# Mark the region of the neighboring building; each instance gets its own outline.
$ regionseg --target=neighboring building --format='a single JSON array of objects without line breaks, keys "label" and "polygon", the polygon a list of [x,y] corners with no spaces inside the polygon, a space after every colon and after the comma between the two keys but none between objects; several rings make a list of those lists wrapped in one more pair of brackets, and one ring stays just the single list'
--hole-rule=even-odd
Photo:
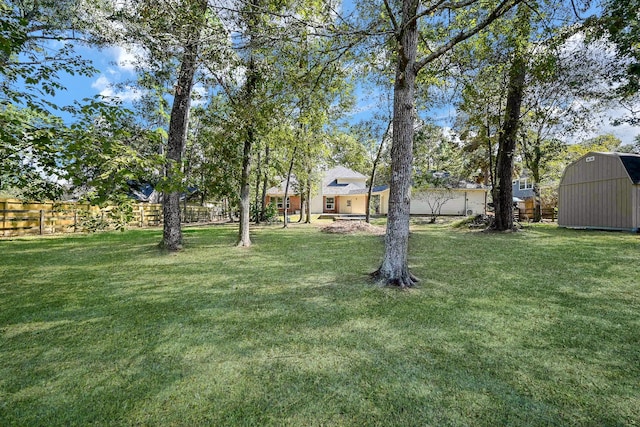
[{"label": "neighboring building", "polygon": [[[286,180],[283,180],[279,185],[268,189],[266,193],[266,204],[272,203],[276,205],[278,212],[282,213],[285,206],[284,194],[285,192]],[[288,194],[286,202],[287,212],[298,212],[301,208],[301,198],[299,193],[297,180],[293,176],[289,183]]]},{"label": "neighboring building", "polygon": [[532,179],[527,177],[522,177],[512,181],[512,192],[514,197],[525,200],[526,199],[535,197],[533,186],[534,183]]},{"label": "neighboring building", "polygon": [[522,176],[521,178],[515,179],[511,182],[511,190],[513,194],[514,202],[518,202],[519,207],[524,210],[525,206],[525,202],[527,201],[530,203],[526,203],[526,207],[533,206],[533,201],[536,196],[533,190],[533,179],[526,176]]},{"label": "neighboring building", "polygon": [[576,228],[586,228],[639,231],[640,225],[640,155],[620,153],[589,152],[565,168],[559,189],[558,224],[563,227]]},{"label": "neighboring building", "polygon": [[[368,177],[364,175],[342,166],[338,166],[324,172],[319,193],[312,196],[310,203],[311,214],[353,214],[364,215],[366,211],[366,203],[368,195],[368,188],[366,184]],[[266,202],[276,204],[280,213],[284,210],[284,188],[286,184],[286,180],[278,185],[267,190]],[[380,214],[386,214],[386,207],[388,202],[385,191],[387,187],[375,187],[372,191],[372,210],[378,205]],[[288,211],[294,212],[301,210],[300,198],[296,181],[292,178],[289,188]]]},{"label": "neighboring building", "polygon": [[[342,166],[338,166],[325,172],[322,179],[322,185],[318,194],[312,196],[310,204],[312,214],[329,214],[362,215],[366,213],[368,190],[366,182],[369,177]],[[427,190],[412,194],[410,215],[432,215],[432,206],[439,206],[441,215],[473,215],[486,213],[488,188],[481,185],[462,182],[459,187],[451,188],[446,195],[446,201],[434,202],[433,198],[441,195],[441,189],[434,189],[431,193]],[[373,187],[372,192],[372,199],[370,205],[372,213],[383,215],[388,214],[389,189],[387,185]],[[283,181],[279,185],[267,189],[266,203],[275,203],[281,214],[284,208],[284,188],[287,181]],[[292,178],[289,187],[287,208],[289,212],[296,212],[300,210],[300,197],[297,182]]]},{"label": "neighboring building", "polygon": [[462,182],[459,187],[453,188],[437,188],[419,191],[412,190],[410,212],[411,215],[432,215],[434,210],[440,212],[434,212],[440,215],[445,215],[468,216],[486,213],[488,193],[489,189],[481,185]]},{"label": "neighboring building", "polygon": [[526,176],[523,176],[512,181],[512,193],[514,202],[519,210],[533,213],[535,204],[534,181],[530,178]]}]

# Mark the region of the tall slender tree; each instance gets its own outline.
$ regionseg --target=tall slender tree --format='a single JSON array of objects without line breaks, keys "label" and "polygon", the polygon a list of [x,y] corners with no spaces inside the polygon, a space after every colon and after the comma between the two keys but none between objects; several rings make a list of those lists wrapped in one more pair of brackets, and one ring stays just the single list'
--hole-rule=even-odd
[{"label": "tall slender tree", "polygon": [[180,203],[181,188],[175,184],[181,177],[182,158],[186,145],[188,123],[194,79],[198,65],[198,56],[201,44],[201,34],[206,21],[206,14],[207,4],[206,0],[191,0],[185,2],[185,6],[189,12],[186,33],[187,37],[184,42],[179,71],[174,93],[173,102],[170,118],[166,158],[166,177],[169,184],[169,190],[164,192],[163,203],[163,214],[164,218],[162,246],[171,251],[179,250],[182,246],[181,216]]},{"label": "tall slender tree", "polygon": [[514,157],[516,153],[518,130],[520,124],[521,106],[525,91],[525,81],[528,67],[527,62],[527,54],[531,27],[530,22],[530,9],[526,3],[521,3],[518,8],[517,25],[518,30],[515,35],[512,42],[513,46],[506,100],[505,117],[498,140],[498,152],[496,162],[496,180],[493,190],[493,199],[495,210],[495,220],[492,228],[498,231],[504,231],[512,229],[514,225],[513,218],[513,197],[512,186]]},{"label": "tall slender tree", "polygon": [[[419,72],[453,49],[458,44],[477,34],[518,4],[520,0],[504,0],[492,3],[472,1],[455,2],[451,3],[438,1],[424,2],[417,0],[403,0],[395,10],[393,3],[385,1],[384,6],[393,37],[393,52],[396,57],[393,112],[393,132],[391,153],[392,169],[390,187],[388,219],[383,260],[378,270],[372,274],[376,281],[405,288],[414,286],[418,280],[408,269],[408,254],[410,189],[413,155],[412,150],[414,131],[416,78]],[[444,25],[447,31],[441,31]]]}]

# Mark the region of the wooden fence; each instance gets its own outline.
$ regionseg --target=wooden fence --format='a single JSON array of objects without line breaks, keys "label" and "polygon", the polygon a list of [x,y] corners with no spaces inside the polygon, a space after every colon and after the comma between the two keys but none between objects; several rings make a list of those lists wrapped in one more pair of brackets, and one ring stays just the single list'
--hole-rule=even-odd
[{"label": "wooden fence", "polygon": [[[514,218],[518,221],[523,222],[532,221],[534,217],[534,209],[532,208],[523,209],[515,208],[514,211]],[[557,212],[555,208],[542,208],[541,211],[542,219],[550,219],[553,223],[557,217]]]},{"label": "wooden fence", "polygon": [[[67,202],[51,202],[35,203],[25,202],[15,199],[0,199],[0,237],[7,237],[31,234],[45,234],[82,232],[87,230],[85,218],[89,217],[106,219],[113,207],[102,208],[83,203]],[[212,207],[192,206],[188,205],[182,207],[182,223],[197,223],[217,221],[224,219],[226,214],[221,204]],[[143,204],[134,205],[133,214],[134,218],[126,225],[130,227],[159,226],[163,221],[162,204]]]}]

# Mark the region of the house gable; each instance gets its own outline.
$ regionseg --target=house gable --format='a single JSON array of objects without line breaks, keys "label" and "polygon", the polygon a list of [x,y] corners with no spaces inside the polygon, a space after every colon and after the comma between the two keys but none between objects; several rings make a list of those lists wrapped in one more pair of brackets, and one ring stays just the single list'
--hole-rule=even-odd
[{"label": "house gable", "polygon": [[322,192],[323,196],[332,195],[365,194],[367,191],[366,183],[367,177],[364,175],[342,166],[339,166],[326,171],[323,179]]}]

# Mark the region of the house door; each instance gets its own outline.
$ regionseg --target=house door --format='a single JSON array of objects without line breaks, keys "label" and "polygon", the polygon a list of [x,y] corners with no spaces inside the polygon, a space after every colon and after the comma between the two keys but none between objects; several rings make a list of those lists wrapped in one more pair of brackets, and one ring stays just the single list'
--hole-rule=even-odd
[{"label": "house door", "polygon": [[346,201],[345,214],[351,214],[352,212],[352,201],[351,199],[347,199]]}]

